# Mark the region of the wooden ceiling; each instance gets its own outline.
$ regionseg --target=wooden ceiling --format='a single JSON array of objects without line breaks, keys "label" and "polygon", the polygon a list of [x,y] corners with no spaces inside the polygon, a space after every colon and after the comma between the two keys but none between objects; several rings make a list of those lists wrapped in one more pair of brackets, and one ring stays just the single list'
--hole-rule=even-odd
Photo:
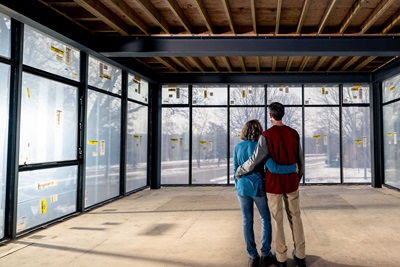
[{"label": "wooden ceiling", "polygon": [[[304,37],[377,37],[400,36],[400,0],[394,0],[58,0],[37,0],[100,38],[120,37],[153,38],[207,38],[242,38],[246,37],[269,38],[291,37],[291,41]],[[348,73],[365,72],[372,73],[398,57],[394,55],[369,54],[361,55],[357,54],[333,55],[328,54],[311,55],[286,55],[277,53],[276,55],[241,55],[217,56],[205,53],[195,56],[174,54],[168,55],[147,54],[142,56],[135,55],[136,59],[156,73]],[[359,47],[369,46],[360,39]]]}]

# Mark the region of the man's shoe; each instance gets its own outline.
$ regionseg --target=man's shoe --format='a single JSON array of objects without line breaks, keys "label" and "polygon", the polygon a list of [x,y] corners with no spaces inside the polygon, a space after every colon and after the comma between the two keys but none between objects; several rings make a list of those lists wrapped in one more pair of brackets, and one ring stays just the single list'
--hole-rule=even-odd
[{"label": "man's shoe", "polygon": [[248,266],[251,267],[259,267],[260,265],[260,258],[258,255],[255,259],[251,258],[249,258],[249,261]]},{"label": "man's shoe", "polygon": [[306,267],[306,261],[304,257],[303,259],[297,258],[297,257],[295,253],[295,250],[293,250],[292,255],[298,267]]},{"label": "man's shoe", "polygon": [[287,267],[287,261],[283,262],[281,262],[277,261],[276,263],[277,267]]},{"label": "man's shoe", "polygon": [[267,267],[277,263],[276,256],[271,253],[265,256],[262,256],[261,259],[260,267]]}]

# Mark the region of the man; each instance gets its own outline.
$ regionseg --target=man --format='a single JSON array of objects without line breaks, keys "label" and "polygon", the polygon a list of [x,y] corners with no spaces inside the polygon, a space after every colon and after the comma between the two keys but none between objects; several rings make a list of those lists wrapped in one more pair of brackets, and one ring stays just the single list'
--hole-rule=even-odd
[{"label": "man", "polygon": [[268,203],[272,218],[273,228],[275,232],[274,239],[276,250],[277,266],[287,267],[287,248],[285,238],[283,220],[283,202],[285,203],[285,207],[292,233],[294,244],[293,257],[299,267],[306,267],[305,254],[305,239],[302,221],[300,213],[299,184],[301,178],[303,174],[303,157],[301,148],[299,135],[297,131],[283,124],[282,119],[284,115],[284,107],[281,103],[275,102],[269,105],[269,115],[272,127],[263,132],[259,140],[255,151],[249,159],[237,169],[236,176],[239,177],[251,171],[269,155],[275,160],[277,164],[286,165],[297,163],[299,169],[298,173],[284,174],[275,174],[267,170],[266,175],[266,188]]}]

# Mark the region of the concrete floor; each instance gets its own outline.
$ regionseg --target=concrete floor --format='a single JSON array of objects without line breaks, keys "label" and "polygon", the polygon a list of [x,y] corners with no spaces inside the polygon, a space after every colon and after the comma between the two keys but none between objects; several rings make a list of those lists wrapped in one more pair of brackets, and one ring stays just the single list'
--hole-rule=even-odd
[{"label": "concrete floor", "polygon": [[[241,214],[235,192],[233,187],[168,187],[158,190],[145,190],[100,207],[89,212],[27,235],[0,247],[0,266],[170,266],[188,266],[199,267],[222,266],[247,266],[248,258],[245,251],[241,226]],[[374,189],[369,186],[355,186],[309,186],[301,187],[301,201],[303,222],[305,229],[308,266],[400,266],[400,192],[386,188]],[[289,226],[286,222],[286,233],[289,252],[293,248]],[[260,226],[259,220],[256,220],[255,229],[258,238]],[[293,259],[289,253],[288,266],[295,266]]]}]

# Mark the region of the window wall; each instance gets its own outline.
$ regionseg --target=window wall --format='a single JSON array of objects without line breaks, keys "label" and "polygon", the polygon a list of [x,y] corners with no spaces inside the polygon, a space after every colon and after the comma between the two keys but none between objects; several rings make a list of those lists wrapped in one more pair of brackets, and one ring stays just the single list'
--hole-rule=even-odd
[{"label": "window wall", "polygon": [[389,185],[400,189],[400,141],[399,137],[400,129],[400,74],[384,81],[382,85],[383,113],[383,134],[384,164],[385,183]]}]

